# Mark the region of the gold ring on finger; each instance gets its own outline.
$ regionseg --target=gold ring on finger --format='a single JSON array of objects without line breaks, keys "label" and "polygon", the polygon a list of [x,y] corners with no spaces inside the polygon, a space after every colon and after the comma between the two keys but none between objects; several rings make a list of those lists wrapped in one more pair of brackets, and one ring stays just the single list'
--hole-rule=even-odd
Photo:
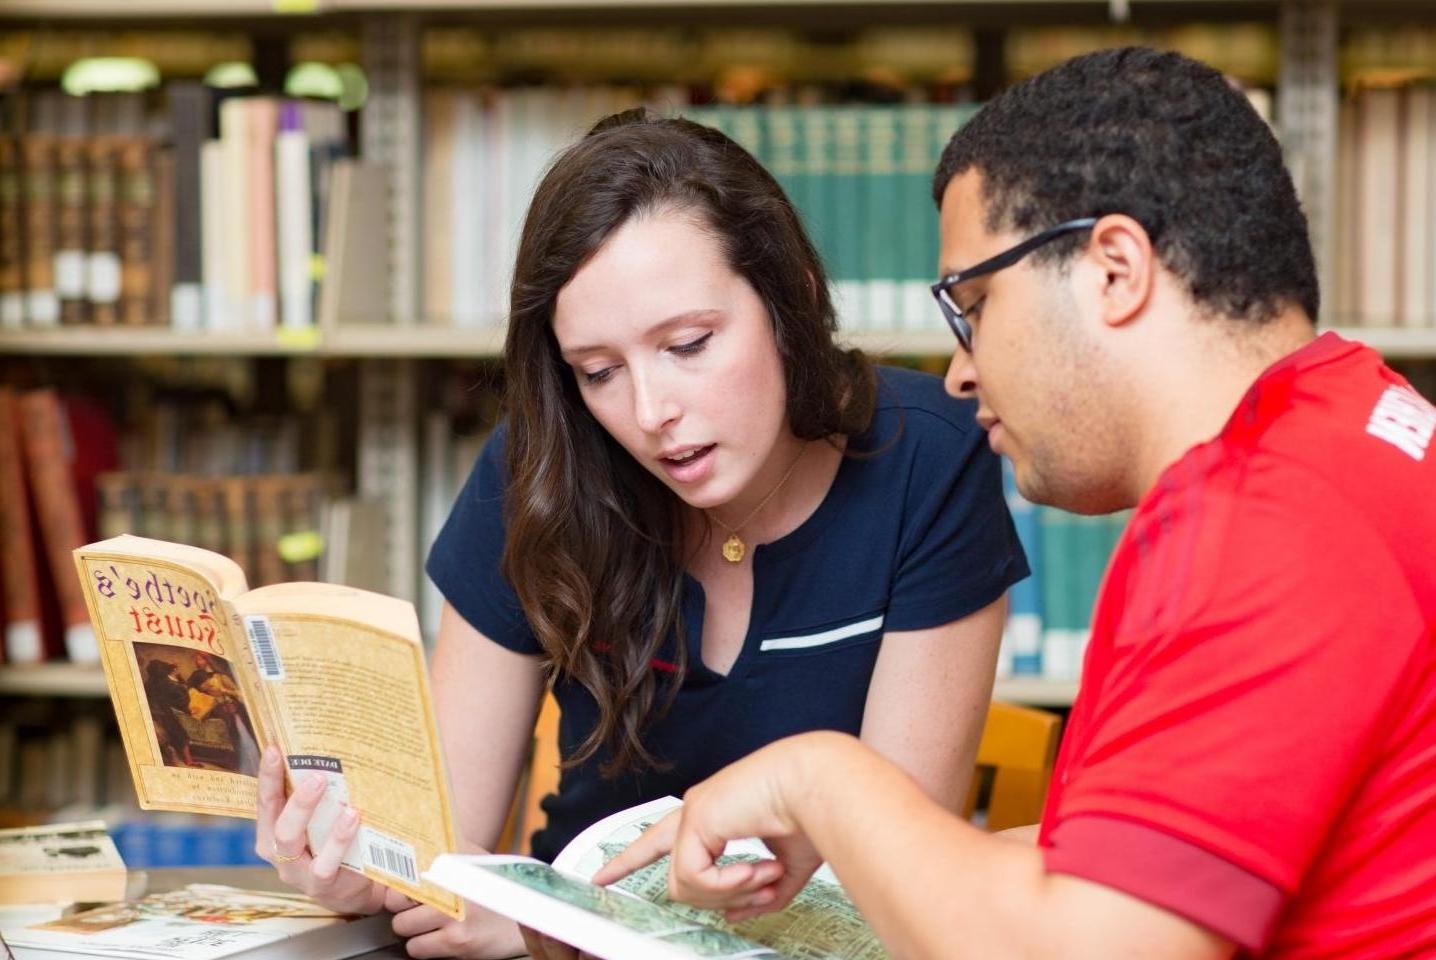
[{"label": "gold ring on finger", "polygon": [[278,850],[277,841],[272,841],[271,848],[272,857],[276,862],[283,863],[295,862],[301,858],[302,853],[291,856],[283,854]]}]

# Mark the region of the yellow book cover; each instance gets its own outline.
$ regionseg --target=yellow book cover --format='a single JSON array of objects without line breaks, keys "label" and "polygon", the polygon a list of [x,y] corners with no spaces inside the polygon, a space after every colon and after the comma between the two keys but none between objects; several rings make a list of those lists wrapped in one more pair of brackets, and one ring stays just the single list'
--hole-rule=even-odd
[{"label": "yellow book cover", "polygon": [[361,830],[343,860],[346,867],[456,917],[462,914],[462,900],[419,877],[436,855],[456,849],[449,796],[416,614],[409,602],[340,585],[298,582],[248,589],[244,572],[230,558],[196,547],[122,534],[78,549],[74,554],[140,805],[145,808],[255,818],[259,753],[273,741],[286,758],[291,787],[314,775],[325,778],[328,788],[310,826],[310,846],[318,849],[346,803],[360,812]]}]

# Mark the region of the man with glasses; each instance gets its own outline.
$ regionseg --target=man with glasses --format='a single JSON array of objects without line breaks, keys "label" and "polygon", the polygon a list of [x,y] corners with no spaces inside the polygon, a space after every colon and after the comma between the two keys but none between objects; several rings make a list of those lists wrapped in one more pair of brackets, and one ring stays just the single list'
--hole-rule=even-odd
[{"label": "man with glasses", "polygon": [[[1307,227],[1275,138],[1243,97],[1211,69],[1177,55],[1132,48],[1083,56],[1006,90],[952,138],[934,181],[941,217],[943,278],[932,290],[959,343],[946,381],[951,392],[975,396],[992,448],[1012,459],[1019,488],[1031,500],[1087,514],[1136,507],[1102,584],[1083,674],[1040,826],[1009,836],[987,835],[936,806],[896,768],[842,734],[809,734],[771,745],[688,792],[682,812],[659,824],[595,879],[605,883],[671,849],[670,893],[744,918],[783,905],[823,859],[829,862],[894,955],[906,957],[1436,956],[1436,410],[1368,348],[1313,329],[1319,299]],[[754,835],[767,839],[777,861],[717,866],[725,840]]]}]

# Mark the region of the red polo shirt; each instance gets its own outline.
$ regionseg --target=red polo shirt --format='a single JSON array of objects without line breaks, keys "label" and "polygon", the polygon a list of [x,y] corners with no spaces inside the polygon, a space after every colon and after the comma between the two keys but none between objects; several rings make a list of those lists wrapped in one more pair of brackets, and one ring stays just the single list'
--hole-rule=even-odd
[{"label": "red polo shirt", "polygon": [[1091,644],[1042,823],[1040,839],[1048,870],[1091,879],[1169,909],[1231,939],[1251,954],[1276,957],[1436,956],[1436,440],[1436,411],[1369,349],[1328,333],[1268,369],[1245,396],[1221,434],[1169,467],[1139,506],[1112,560],[1095,611]]}]

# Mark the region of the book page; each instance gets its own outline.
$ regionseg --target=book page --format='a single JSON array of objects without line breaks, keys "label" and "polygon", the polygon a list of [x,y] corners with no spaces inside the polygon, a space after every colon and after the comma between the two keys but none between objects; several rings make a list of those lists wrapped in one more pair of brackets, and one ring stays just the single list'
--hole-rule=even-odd
[{"label": "book page", "polygon": [[[888,956],[876,936],[825,864],[783,910],[766,914],[735,924],[728,923],[720,912],[700,909],[671,900],[667,895],[668,857],[664,857],[612,885],[711,929],[724,931],[762,944],[796,960],[879,960]],[[604,819],[579,835],[555,858],[554,867],[587,879],[682,801],[669,797],[629,809]],[[719,863],[729,863],[770,858],[772,853],[758,840],[731,841]]]},{"label": "book page", "polygon": [[420,879],[419,875],[437,855],[455,849],[448,791],[416,617],[410,603],[361,590],[330,584],[285,584],[255,589],[235,602],[257,665],[258,698],[266,702],[266,714],[276,718],[275,736],[287,759],[293,785],[315,775],[326,780],[326,792],[310,825],[310,849],[320,849],[346,804],[360,811],[361,828],[343,863],[415,899],[456,915],[462,910],[461,899]]},{"label": "book page", "polygon": [[604,960],[692,960],[696,958],[761,958],[765,960],[787,960],[771,950],[728,932],[712,928],[619,889],[601,887],[565,873],[539,861],[522,857],[494,855],[450,855],[439,858],[426,876],[478,904]]},{"label": "book page", "polygon": [[260,745],[266,741],[262,712],[256,710],[241,686],[239,667],[248,652],[229,619],[228,597],[244,589],[243,574],[230,560],[210,552],[126,535],[76,550],[75,557],[141,808],[254,817]]}]

